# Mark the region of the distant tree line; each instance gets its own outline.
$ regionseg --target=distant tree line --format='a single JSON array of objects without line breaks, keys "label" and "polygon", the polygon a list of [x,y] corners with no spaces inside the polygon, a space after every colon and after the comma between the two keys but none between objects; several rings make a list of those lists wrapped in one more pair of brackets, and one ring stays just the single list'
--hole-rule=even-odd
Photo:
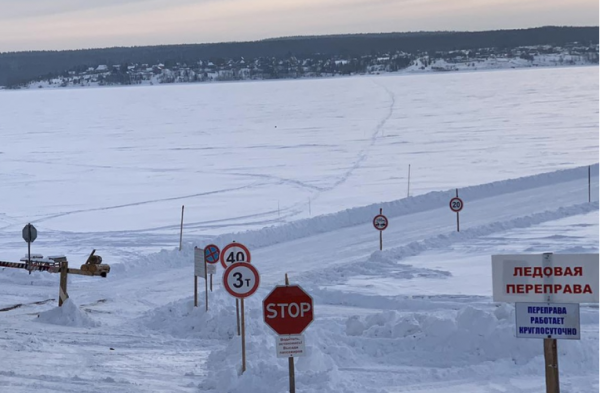
[{"label": "distant tree line", "polygon": [[[228,59],[261,58],[288,59],[295,56],[312,58],[337,56],[358,58],[363,55],[376,56],[380,54],[403,52],[409,53],[440,52],[486,48],[504,49],[532,45],[548,45],[559,46],[575,42],[585,45],[599,44],[599,27],[552,27],[474,32],[424,32],[338,35],[299,37],[288,37],[250,42],[239,42],[207,44],[164,45],[158,46],[124,47],[59,51],[36,51],[0,53],[0,86],[18,85],[33,79],[57,76],[69,71],[80,71],[99,65],[155,64],[162,61],[167,67],[173,64],[193,63],[201,59],[209,59],[216,65],[225,63]],[[347,72],[360,68],[359,64],[346,64]],[[111,77],[117,79],[126,78],[124,72],[116,72]],[[400,63],[396,67],[406,66]]]}]

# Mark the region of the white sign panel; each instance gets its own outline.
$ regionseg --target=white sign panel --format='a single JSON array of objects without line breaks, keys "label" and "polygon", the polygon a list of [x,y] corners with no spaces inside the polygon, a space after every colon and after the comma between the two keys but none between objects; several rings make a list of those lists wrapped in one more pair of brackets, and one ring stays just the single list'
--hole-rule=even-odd
[{"label": "white sign panel", "polygon": [[541,338],[564,339],[580,339],[580,321],[579,304],[575,303],[515,303],[516,319],[516,336],[519,338]]},{"label": "white sign panel", "polygon": [[598,303],[599,281],[599,254],[532,254],[528,255],[492,255],[493,300],[497,302],[540,302],[563,303]]},{"label": "white sign panel", "polygon": [[207,264],[207,274],[217,274],[217,265],[215,264]]},{"label": "white sign panel", "polygon": [[305,340],[303,335],[281,335],[276,337],[276,343],[277,357],[280,358],[300,357],[306,355],[305,348]]},{"label": "white sign panel", "polygon": [[194,264],[195,268],[194,275],[200,277],[205,278],[206,276],[204,257],[204,250],[200,248],[195,247],[194,250]]}]

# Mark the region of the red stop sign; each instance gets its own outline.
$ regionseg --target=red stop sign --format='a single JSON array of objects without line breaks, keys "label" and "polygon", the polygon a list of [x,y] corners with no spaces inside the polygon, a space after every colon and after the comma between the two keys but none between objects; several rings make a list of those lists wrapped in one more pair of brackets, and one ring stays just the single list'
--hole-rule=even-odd
[{"label": "red stop sign", "polygon": [[277,286],[273,290],[263,301],[263,314],[266,324],[271,327],[274,331],[280,335],[297,335],[302,333],[305,329],[313,320],[313,300],[300,286],[294,285],[289,286]]}]

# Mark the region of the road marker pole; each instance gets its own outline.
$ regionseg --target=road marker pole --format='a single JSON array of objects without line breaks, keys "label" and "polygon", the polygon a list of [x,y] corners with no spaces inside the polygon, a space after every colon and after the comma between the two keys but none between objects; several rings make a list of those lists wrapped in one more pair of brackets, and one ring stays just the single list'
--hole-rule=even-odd
[{"label": "road marker pole", "polygon": [[180,230],[180,238],[179,251],[183,250],[182,249],[182,237],[183,229],[184,211],[184,205],[182,205],[181,219]]}]

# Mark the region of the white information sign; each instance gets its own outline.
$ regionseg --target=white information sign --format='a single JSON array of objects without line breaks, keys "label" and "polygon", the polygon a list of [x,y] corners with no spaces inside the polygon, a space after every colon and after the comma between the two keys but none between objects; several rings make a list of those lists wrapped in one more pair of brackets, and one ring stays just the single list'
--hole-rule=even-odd
[{"label": "white information sign", "polygon": [[562,303],[599,303],[599,254],[529,254],[527,255],[492,255],[493,300],[497,302],[539,302]]},{"label": "white information sign", "polygon": [[306,355],[305,348],[305,340],[303,335],[279,335],[276,339],[276,345],[277,357],[280,358],[301,357]]},{"label": "white information sign", "polygon": [[207,264],[207,274],[217,274],[217,265],[215,264]]},{"label": "white information sign", "polygon": [[580,321],[579,304],[575,303],[515,303],[516,321],[516,336],[519,338],[541,338],[564,339],[580,340]]},{"label": "white information sign", "polygon": [[206,276],[205,268],[204,255],[204,250],[200,248],[195,247],[194,250],[194,268],[195,266],[194,275],[203,278],[207,277]]}]

